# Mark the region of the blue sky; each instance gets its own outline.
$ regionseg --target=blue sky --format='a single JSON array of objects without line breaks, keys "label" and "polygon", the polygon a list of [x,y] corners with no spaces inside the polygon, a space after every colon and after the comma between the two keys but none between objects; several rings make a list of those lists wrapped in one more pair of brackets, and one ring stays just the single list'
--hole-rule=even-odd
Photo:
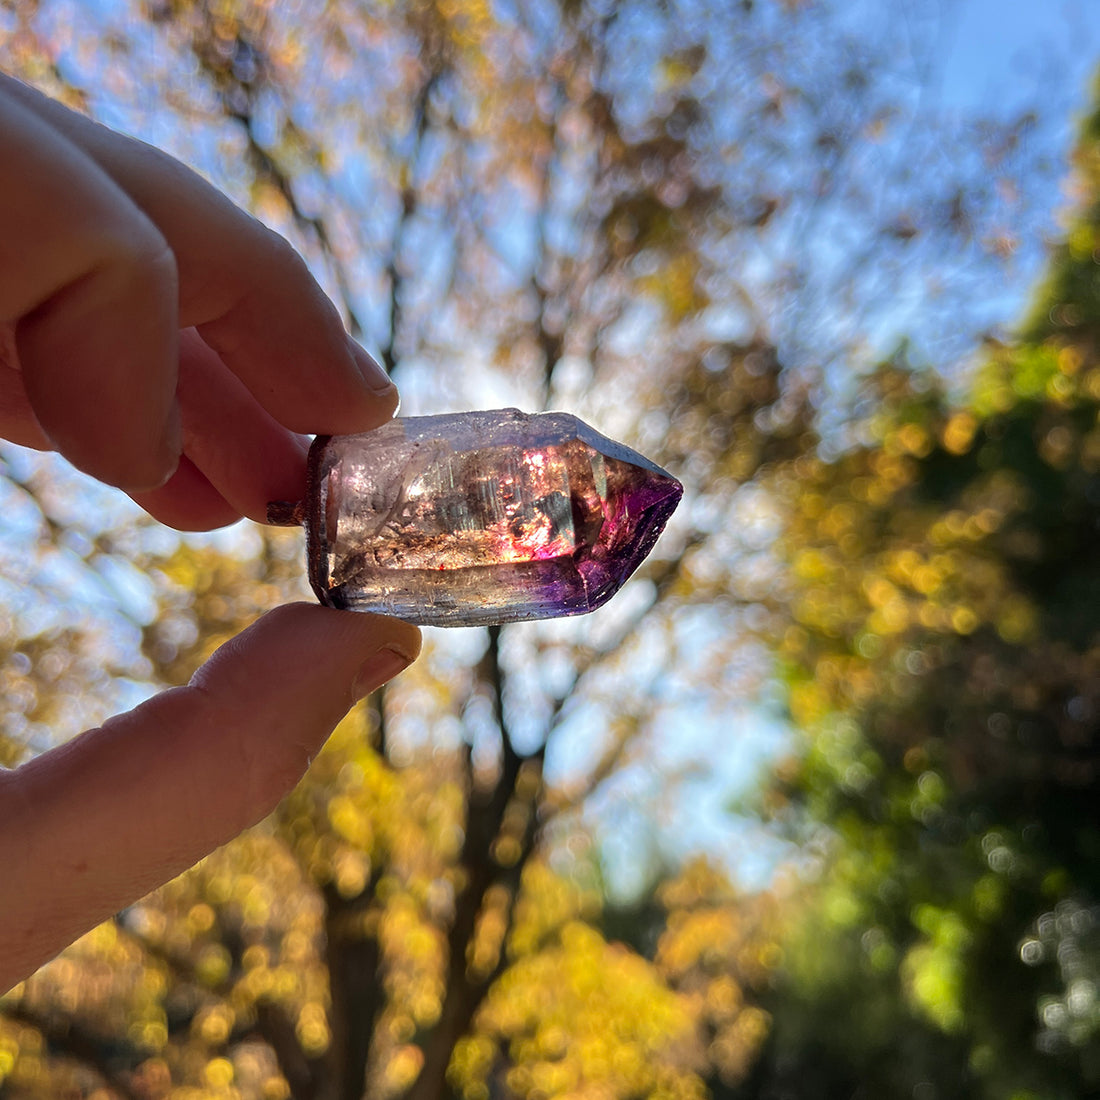
[{"label": "blue sky", "polygon": [[1069,93],[1083,104],[1090,76],[1100,54],[1100,4],[1093,0],[942,0],[942,68],[933,84],[945,105],[992,110],[1035,88],[1037,83],[1048,86],[1054,99]]}]

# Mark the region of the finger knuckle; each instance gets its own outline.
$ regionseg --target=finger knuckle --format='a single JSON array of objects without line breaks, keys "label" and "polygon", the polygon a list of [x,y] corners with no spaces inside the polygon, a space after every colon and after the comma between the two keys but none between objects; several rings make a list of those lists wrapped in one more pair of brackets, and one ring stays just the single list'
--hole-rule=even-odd
[{"label": "finger knuckle", "polygon": [[102,269],[121,290],[155,296],[171,295],[174,300],[178,292],[178,268],[175,254],[167,240],[153,224],[145,219],[136,219],[111,235],[105,245],[105,262]]}]

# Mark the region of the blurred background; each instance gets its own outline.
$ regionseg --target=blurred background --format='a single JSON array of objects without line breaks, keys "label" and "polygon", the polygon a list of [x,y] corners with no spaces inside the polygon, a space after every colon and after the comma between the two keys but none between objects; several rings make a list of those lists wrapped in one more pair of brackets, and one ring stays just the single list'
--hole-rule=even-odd
[{"label": "blurred background", "polygon": [[[360,339],[394,374],[408,415],[482,407],[565,408],[662,463],[686,483],[686,499],[649,561],[612,604],[587,618],[486,630],[428,631],[424,659],[347,718],[294,794],[267,821],[89,935],[0,1001],[0,1098],[542,1099],[865,1098],[1050,1100],[1100,1095],[1100,564],[1100,108],[1089,89],[1100,48],[1100,10],[1093,2],[874,0],[1,0],[0,66],[110,125],[169,149],[295,242]],[[0,473],[0,763],[10,767],[191,673],[217,646],[271,606],[307,595],[301,533],[250,525],[182,537],[52,459],[4,446]]]}]

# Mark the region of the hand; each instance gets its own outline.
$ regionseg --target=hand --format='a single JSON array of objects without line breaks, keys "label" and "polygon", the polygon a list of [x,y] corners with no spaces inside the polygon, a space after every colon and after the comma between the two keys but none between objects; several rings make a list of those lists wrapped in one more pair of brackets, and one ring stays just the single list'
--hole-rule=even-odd
[{"label": "hand", "polygon": [[[303,496],[306,434],[365,431],[394,415],[398,393],[378,365],[346,335],[335,311],[293,249],[172,158],[80,117],[14,81],[0,75],[0,436],[33,448],[56,449],[79,469],[127,491],[157,519],[185,529],[207,529],[245,517],[263,521],[267,501]],[[12,772],[0,772],[0,855],[4,899],[0,909],[0,991],[7,989],[84,931],[182,870],[269,812],[296,781],[351,703],[402,670],[419,651],[419,631],[395,620],[295,604],[270,613],[217,652],[186,687],[170,691]]]}]

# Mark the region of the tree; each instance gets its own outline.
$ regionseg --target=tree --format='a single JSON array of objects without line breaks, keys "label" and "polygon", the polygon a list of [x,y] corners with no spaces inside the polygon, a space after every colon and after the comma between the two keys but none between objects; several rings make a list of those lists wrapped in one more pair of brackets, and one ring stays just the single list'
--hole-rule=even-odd
[{"label": "tree", "polygon": [[[632,589],[596,620],[434,638],[418,668],[342,726],[303,784],[271,820],[93,934],[3,1002],[0,1074],[11,1095],[266,1096],[698,1095],[744,1074],[767,1028],[753,993],[775,962],[772,907],[743,900],[717,869],[695,864],[654,892],[652,934],[629,949],[601,932],[602,861],[593,802],[625,798],[652,743],[691,731],[685,700],[721,714],[770,669],[746,628],[758,619],[777,572],[763,542],[776,499],[771,472],[799,470],[816,444],[815,403],[829,403],[843,359],[867,360],[866,330],[884,326],[887,307],[938,277],[945,305],[1014,252],[999,226],[1028,227],[1037,142],[1021,140],[1031,123],[928,134],[937,153],[916,155],[916,95],[880,41],[852,34],[827,5],[424,2],[395,7],[339,2],[298,21],[260,0],[178,0],[85,10],[23,1],[3,4],[3,62],[68,100],[192,159],[300,247],[340,303],[351,326],[395,373],[413,410],[497,401],[566,405],[668,464],[687,481],[693,502]],[[260,611],[301,590],[298,542],[283,532],[237,532],[226,540],[175,540],[122,509],[94,522],[74,505],[59,470],[12,457],[43,562],[65,562],[74,580],[102,577],[120,611],[108,625],[21,622],[10,635],[15,699],[57,701],[49,650],[73,666],[73,695],[95,687],[73,656],[86,646],[97,669],[112,655],[131,692],[184,680],[199,661]],[[950,328],[960,345],[987,320],[975,313]],[[30,749],[15,721],[8,758]]]},{"label": "tree", "polygon": [[831,461],[803,457],[776,484],[789,509],[783,540],[791,584],[782,635],[792,716],[811,736],[808,749],[771,793],[772,810],[803,836],[814,837],[821,880],[797,913],[788,947],[788,977],[769,1006],[776,1020],[770,1049],[744,1091],[751,1096],[883,1095],[1067,1097],[1093,1094],[1100,1083],[1097,1049],[1097,833],[1098,584],[1093,551],[1100,497],[1099,368],[1096,358],[1097,139],[1099,115],[1085,119],[1075,159],[1075,210],[1017,342],[989,349],[964,401],[950,401],[937,380],[899,357],[869,379],[867,441]]}]

